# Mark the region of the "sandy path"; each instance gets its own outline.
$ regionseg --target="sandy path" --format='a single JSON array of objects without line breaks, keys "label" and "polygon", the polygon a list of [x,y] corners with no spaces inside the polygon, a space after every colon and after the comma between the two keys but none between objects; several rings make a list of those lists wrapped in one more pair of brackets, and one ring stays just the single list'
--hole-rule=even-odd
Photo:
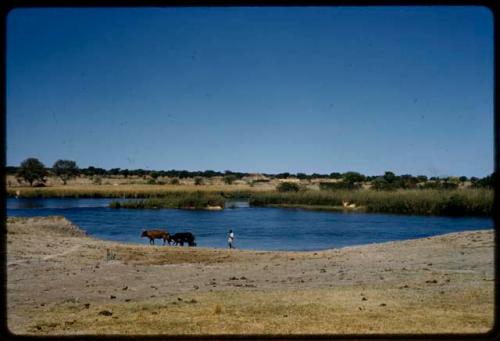
[{"label": "sandy path", "polygon": [[7,249],[7,289],[8,327],[17,334],[91,334],[112,333],[125,334],[290,333],[485,332],[493,325],[493,232],[489,230],[455,233],[424,239],[376,244],[315,252],[264,252],[122,244],[89,238],[64,218],[9,219]]}]

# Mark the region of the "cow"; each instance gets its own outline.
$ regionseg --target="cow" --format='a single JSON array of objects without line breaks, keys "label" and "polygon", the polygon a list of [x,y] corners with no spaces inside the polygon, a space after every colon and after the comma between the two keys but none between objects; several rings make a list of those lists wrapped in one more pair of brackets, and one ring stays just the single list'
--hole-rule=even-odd
[{"label": "cow", "polygon": [[175,244],[173,245],[178,245],[183,246],[185,242],[190,246],[194,246],[198,245],[195,242],[195,237],[192,233],[188,232],[182,232],[180,233],[175,233],[174,235],[170,236],[171,242],[172,240]]},{"label": "cow", "polygon": [[165,245],[167,241],[170,246],[170,243],[171,237],[167,230],[143,230],[141,235],[141,239],[143,237],[148,237],[150,240],[150,244],[154,245],[154,239],[163,239],[164,243],[162,244]]}]

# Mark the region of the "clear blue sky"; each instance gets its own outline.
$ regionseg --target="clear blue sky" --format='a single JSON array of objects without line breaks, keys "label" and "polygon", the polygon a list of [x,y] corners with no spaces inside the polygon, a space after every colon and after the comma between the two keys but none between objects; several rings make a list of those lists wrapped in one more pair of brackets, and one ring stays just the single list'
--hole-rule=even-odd
[{"label": "clear blue sky", "polygon": [[18,9],[9,14],[7,32],[7,165],[17,165],[27,157],[37,157],[49,167],[58,159],[75,160],[80,167],[209,170],[277,173],[282,172],[322,173],[356,171],[369,175],[383,174],[387,169],[402,174],[486,176],[493,171],[493,18],[488,9],[479,7],[423,7],[237,8],[48,9]]}]

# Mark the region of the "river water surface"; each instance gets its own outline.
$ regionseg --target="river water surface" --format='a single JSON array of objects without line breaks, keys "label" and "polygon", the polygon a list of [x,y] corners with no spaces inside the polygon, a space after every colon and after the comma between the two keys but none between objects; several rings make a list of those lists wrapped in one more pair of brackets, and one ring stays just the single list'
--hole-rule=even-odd
[{"label": "river water surface", "polygon": [[189,231],[195,235],[198,246],[227,248],[227,233],[230,228],[235,232],[235,246],[242,249],[265,250],[290,250],[299,251],[314,250],[425,237],[452,232],[493,228],[493,220],[488,218],[474,217],[455,217],[415,216],[363,213],[320,212],[295,209],[267,208],[254,208],[243,202],[236,202],[236,208],[219,211],[196,211],[172,209],[111,209],[106,206],[114,199],[21,199],[7,198],[7,216],[46,216],[57,215],[65,217],[96,238],[131,243],[147,244],[148,240],[140,238],[141,228],[166,228],[170,233]]}]

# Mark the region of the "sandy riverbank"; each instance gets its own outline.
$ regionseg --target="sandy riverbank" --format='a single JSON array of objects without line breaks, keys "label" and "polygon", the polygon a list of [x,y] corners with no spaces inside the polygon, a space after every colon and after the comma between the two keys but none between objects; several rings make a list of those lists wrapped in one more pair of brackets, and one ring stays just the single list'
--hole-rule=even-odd
[{"label": "sandy riverbank", "polygon": [[43,335],[75,334],[194,334],[409,333],[471,333],[487,332],[493,325],[493,230],[456,233],[430,238],[353,247],[316,252],[267,252],[122,244],[90,238],[63,217],[46,218],[9,218],[7,225],[7,320],[9,329],[16,334]]}]

